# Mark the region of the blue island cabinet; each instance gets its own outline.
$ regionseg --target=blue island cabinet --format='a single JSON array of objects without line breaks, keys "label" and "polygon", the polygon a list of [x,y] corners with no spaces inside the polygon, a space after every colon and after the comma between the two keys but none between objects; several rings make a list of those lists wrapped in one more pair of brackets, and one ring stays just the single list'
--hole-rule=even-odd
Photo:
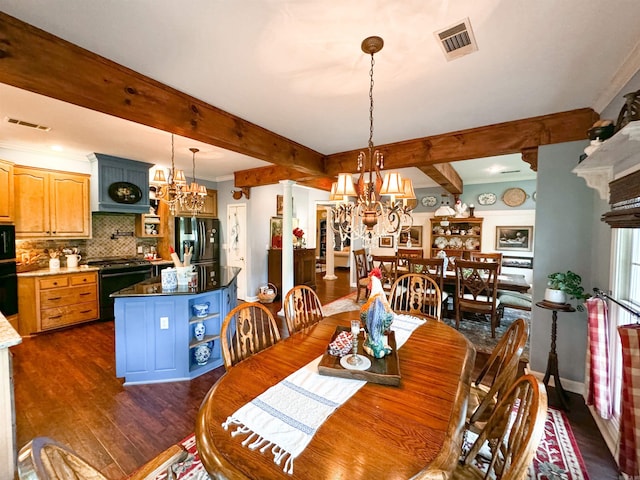
[{"label": "blue island cabinet", "polygon": [[[125,377],[125,385],[185,380],[189,380],[205,373],[223,364],[220,341],[220,329],[225,316],[236,304],[235,280],[225,288],[194,294],[131,296],[115,297],[116,369],[116,377]],[[196,339],[195,328],[201,322],[205,328],[204,338]],[[196,305],[209,304],[206,313],[192,307]]]}]

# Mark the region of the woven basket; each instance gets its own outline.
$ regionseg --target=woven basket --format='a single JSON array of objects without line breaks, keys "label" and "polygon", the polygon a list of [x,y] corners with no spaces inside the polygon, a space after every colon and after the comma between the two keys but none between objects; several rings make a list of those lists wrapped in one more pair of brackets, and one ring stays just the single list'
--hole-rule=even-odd
[{"label": "woven basket", "polygon": [[277,295],[277,289],[275,285],[271,283],[268,283],[268,287],[269,285],[273,291],[271,294],[258,292],[258,298],[260,303],[272,303],[275,298]]}]

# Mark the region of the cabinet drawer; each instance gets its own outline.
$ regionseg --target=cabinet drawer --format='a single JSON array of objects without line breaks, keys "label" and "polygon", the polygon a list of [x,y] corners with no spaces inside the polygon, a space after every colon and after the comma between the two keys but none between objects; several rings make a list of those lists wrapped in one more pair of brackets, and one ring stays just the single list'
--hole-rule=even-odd
[{"label": "cabinet drawer", "polygon": [[78,304],[69,305],[41,310],[41,330],[50,329],[96,319],[98,318],[98,306],[96,301]]},{"label": "cabinet drawer", "polygon": [[69,276],[52,276],[48,277],[39,279],[39,287],[41,290],[46,289],[56,288],[63,287],[67,287],[69,284]]},{"label": "cabinet drawer", "polygon": [[40,308],[43,310],[49,308],[93,301],[96,301],[97,297],[97,289],[95,283],[94,284],[84,285],[73,287],[64,288],[41,291],[40,294]]},{"label": "cabinet drawer", "polygon": [[71,285],[75,286],[79,285],[90,284],[95,284],[97,281],[97,274],[92,272],[91,273],[81,274],[75,274],[71,276]]}]

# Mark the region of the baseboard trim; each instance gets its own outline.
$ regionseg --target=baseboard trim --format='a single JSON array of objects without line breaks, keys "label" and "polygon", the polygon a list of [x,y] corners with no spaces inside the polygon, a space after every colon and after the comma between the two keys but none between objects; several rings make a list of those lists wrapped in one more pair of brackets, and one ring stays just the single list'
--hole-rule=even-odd
[{"label": "baseboard trim", "polygon": [[[564,390],[584,396],[585,390],[585,386],[583,382],[579,382],[561,378],[562,385]],[[533,374],[537,378],[542,381],[544,377],[544,373],[533,371],[527,366],[525,372]],[[554,386],[554,380],[551,376],[549,383],[550,386]]]}]

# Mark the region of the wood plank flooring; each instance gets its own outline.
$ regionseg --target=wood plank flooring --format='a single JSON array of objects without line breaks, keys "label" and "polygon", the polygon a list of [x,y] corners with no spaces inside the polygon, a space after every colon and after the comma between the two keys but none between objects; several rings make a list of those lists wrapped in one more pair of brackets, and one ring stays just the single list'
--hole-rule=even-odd
[{"label": "wood plank flooring", "polygon": [[[36,436],[48,436],[70,447],[111,479],[120,479],[165,449],[192,433],[198,409],[206,393],[224,372],[223,367],[190,381],[123,387],[123,381],[115,377],[114,332],[113,322],[97,322],[23,340],[22,344],[11,348],[13,359],[18,447]],[[572,393],[569,418],[592,479],[617,479],[616,467],[581,397]],[[348,286],[348,270],[337,269],[337,281],[323,281],[321,272],[317,274],[317,292],[323,304],[344,296],[354,290]],[[268,308],[277,313],[282,305],[275,301]],[[479,356],[477,366],[484,360]]]}]

